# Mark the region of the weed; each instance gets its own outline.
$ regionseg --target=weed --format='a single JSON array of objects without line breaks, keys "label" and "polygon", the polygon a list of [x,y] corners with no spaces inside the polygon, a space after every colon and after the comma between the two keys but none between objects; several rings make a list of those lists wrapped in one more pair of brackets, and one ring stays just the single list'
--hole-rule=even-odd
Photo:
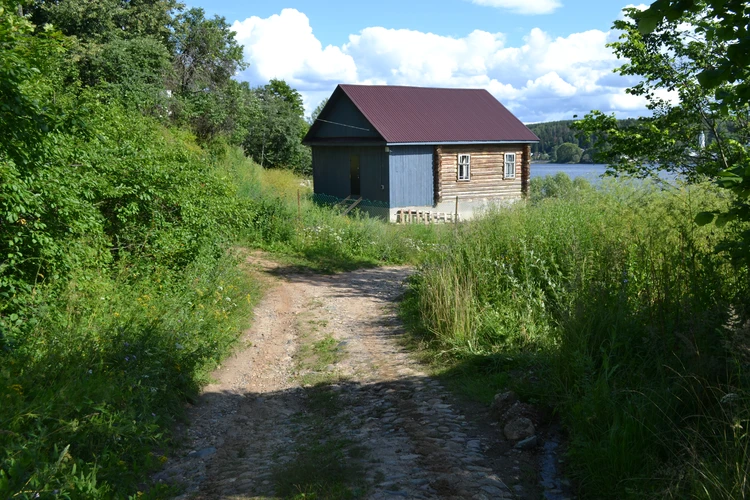
[{"label": "weed", "polygon": [[419,273],[412,280],[402,313],[414,333],[414,342],[430,348],[431,357],[451,383],[479,400],[488,401],[493,392],[509,384],[525,396],[554,405],[570,434],[571,470],[586,497],[659,495],[668,490],[674,496],[728,497],[745,494],[748,461],[745,417],[729,416],[720,402],[725,394],[747,395],[747,363],[741,360],[744,352],[724,326],[733,313],[739,318],[733,324],[744,324],[748,310],[748,269],[738,268],[713,250],[723,236],[713,228],[697,227],[692,221],[697,212],[722,206],[728,202],[710,186],[679,187],[664,191],[647,184],[614,183],[605,183],[597,190],[549,184],[550,196],[528,204],[489,212],[483,218],[461,226],[442,252],[431,252],[423,258]]},{"label": "weed", "polygon": [[300,418],[309,425],[310,431],[304,435],[298,436],[294,459],[289,463],[277,466],[273,476],[276,487],[276,493],[284,497],[345,499],[358,498],[364,495],[367,486],[364,481],[362,460],[367,456],[367,450],[353,441],[333,436],[330,430],[337,424],[342,406],[337,393],[322,384],[309,389],[306,400],[307,410]]}]

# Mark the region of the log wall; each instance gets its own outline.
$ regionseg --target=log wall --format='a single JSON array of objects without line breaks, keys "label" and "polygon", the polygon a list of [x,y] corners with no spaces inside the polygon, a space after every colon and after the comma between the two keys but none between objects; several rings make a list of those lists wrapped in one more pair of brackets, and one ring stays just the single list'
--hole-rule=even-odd
[{"label": "log wall", "polygon": [[[529,149],[520,144],[489,144],[485,145],[473,145],[439,146],[435,148],[435,162],[436,197],[438,202],[458,196],[462,199],[489,198],[510,199],[522,197],[523,188],[528,183],[528,160],[525,155]],[[471,154],[470,165],[470,181],[457,180],[458,170],[458,154]],[[516,153],[516,170],[514,179],[504,179],[504,153]]]}]

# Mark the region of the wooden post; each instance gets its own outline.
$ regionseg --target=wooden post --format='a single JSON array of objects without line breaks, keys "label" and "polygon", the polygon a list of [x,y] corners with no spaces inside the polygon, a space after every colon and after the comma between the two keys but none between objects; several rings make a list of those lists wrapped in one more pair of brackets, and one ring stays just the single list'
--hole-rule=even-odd
[{"label": "wooden post", "polygon": [[527,198],[529,193],[530,172],[531,156],[531,146],[527,143],[523,148],[522,156],[521,175],[521,189],[523,198]]},{"label": "wooden post", "polygon": [[298,220],[301,220],[301,202],[300,191],[298,187],[297,193],[297,197],[298,213]]},{"label": "wooden post", "polygon": [[455,202],[454,222],[454,224],[456,224],[457,226],[458,218],[458,195],[456,195]]}]

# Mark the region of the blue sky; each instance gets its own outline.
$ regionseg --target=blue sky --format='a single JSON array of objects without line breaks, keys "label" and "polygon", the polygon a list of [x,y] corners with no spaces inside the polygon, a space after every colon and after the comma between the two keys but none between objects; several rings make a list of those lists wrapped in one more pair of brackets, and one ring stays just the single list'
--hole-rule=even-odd
[{"label": "blue sky", "polygon": [[204,7],[208,14],[224,16],[237,33],[238,41],[245,46],[245,58],[251,67],[236,77],[261,86],[271,78],[283,78],[301,92],[308,112],[333,91],[337,83],[379,84],[486,88],[526,123],[571,118],[593,109],[612,112],[622,117],[647,114],[642,101],[623,92],[630,82],[612,73],[612,69],[622,64],[605,45],[619,35],[609,29],[627,3],[610,0],[595,2],[579,0],[435,0],[431,1],[383,0],[367,2],[304,0],[242,2],[226,0],[199,0],[188,5]]}]

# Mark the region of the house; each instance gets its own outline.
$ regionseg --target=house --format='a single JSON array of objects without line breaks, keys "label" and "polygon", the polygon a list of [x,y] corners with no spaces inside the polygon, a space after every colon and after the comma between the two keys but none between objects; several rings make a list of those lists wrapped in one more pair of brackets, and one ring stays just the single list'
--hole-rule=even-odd
[{"label": "house", "polygon": [[390,219],[394,220],[397,210],[406,208],[436,212],[454,212],[457,198],[461,217],[470,217],[474,209],[493,203],[508,203],[522,198],[528,190],[531,154],[530,145],[540,140],[533,133],[487,91],[482,89],[457,89],[387,86],[338,85],[302,142],[312,147],[314,193],[342,199],[367,200],[389,208]]}]

